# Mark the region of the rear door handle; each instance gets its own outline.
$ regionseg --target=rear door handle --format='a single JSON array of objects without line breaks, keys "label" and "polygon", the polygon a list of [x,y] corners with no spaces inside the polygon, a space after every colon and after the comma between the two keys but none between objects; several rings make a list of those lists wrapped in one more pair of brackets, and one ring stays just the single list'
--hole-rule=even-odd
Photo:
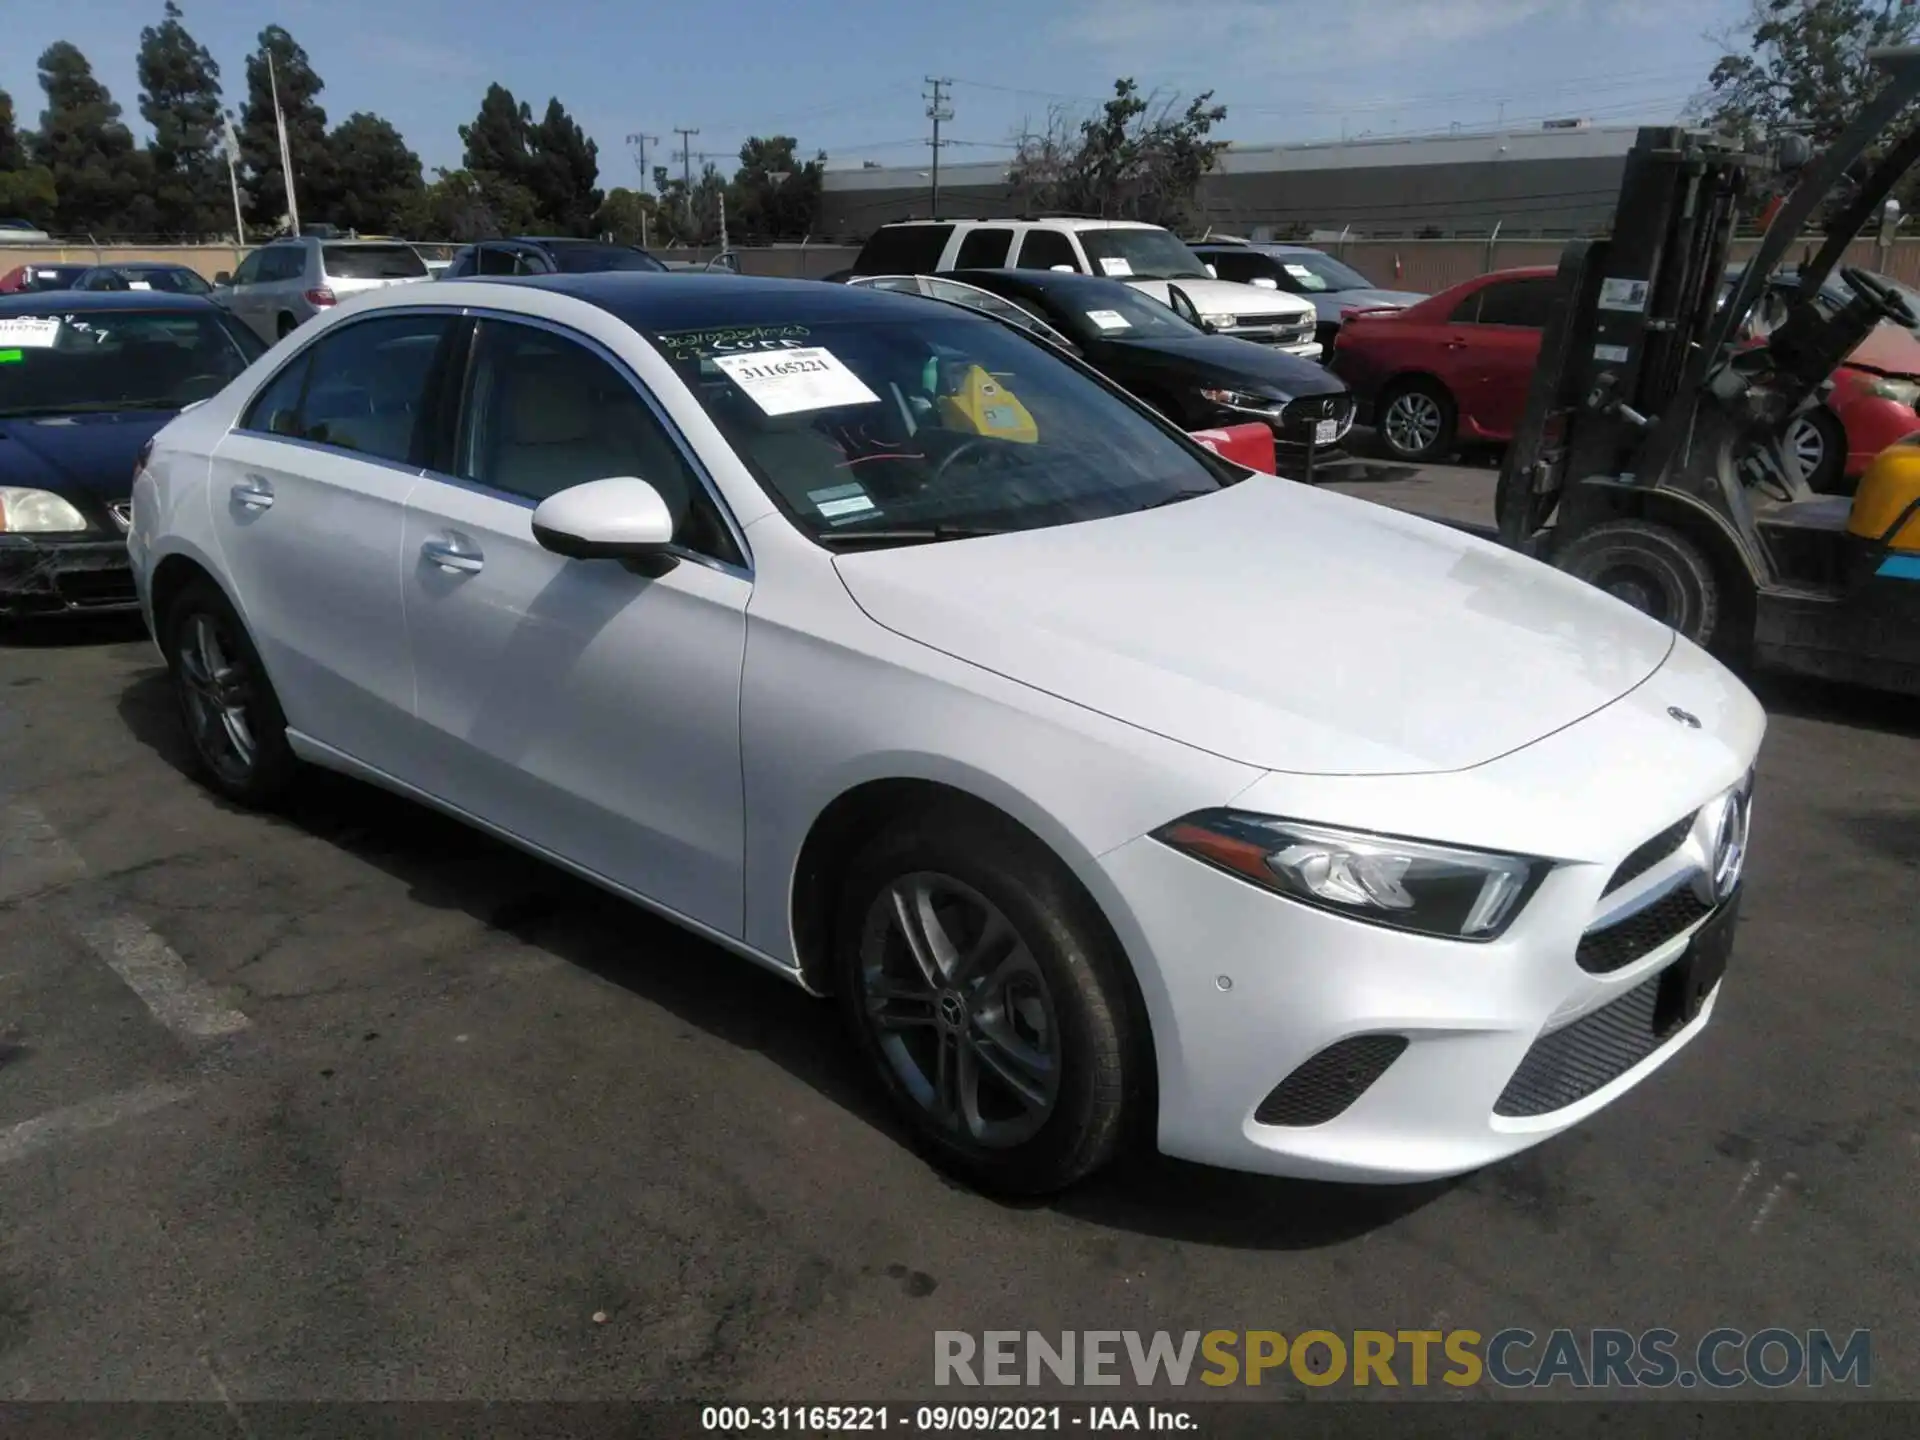
[{"label": "rear door handle", "polygon": [[1445,346],[1449,350],[1460,350],[1467,347],[1468,342],[1462,339],[1455,338],[1447,341]]},{"label": "rear door handle", "polygon": [[472,573],[483,569],[484,556],[478,549],[449,538],[436,538],[425,541],[420,548],[423,558],[446,571]]},{"label": "rear door handle", "polygon": [[232,486],[230,493],[234,501],[247,508],[262,510],[272,507],[274,495],[271,485],[263,476],[248,474],[243,481]]}]

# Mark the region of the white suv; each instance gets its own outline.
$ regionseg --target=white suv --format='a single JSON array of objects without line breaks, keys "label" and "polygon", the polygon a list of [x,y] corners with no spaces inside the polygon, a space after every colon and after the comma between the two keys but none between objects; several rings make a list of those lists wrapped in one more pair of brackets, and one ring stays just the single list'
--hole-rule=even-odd
[{"label": "white suv", "polygon": [[1167,304],[1171,286],[1177,284],[1217,333],[1277,347],[1303,358],[1320,359],[1322,348],[1315,338],[1316,313],[1311,303],[1297,296],[1215,278],[1211,268],[1174,235],[1161,227],[1137,222],[1091,219],[1050,218],[1011,220],[908,221],[884,225],[869,238],[849,273],[853,275],[903,275],[992,268],[1064,270],[1119,279]]}]

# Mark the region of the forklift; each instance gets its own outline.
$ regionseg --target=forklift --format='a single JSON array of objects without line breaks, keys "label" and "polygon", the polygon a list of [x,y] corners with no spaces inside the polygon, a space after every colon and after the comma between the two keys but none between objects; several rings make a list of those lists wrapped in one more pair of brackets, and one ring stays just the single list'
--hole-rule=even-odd
[{"label": "forklift", "polygon": [[[1866,163],[1883,133],[1901,121],[1920,91],[1920,45],[1874,52],[1884,83],[1831,147],[1816,158],[1798,136],[1765,155],[1697,129],[1646,127],[1635,137],[1609,237],[1567,244],[1524,418],[1501,468],[1496,506],[1501,541],[1622,598],[1730,661],[1920,695],[1920,442],[1897,443],[1872,462],[1852,498],[1814,495],[1785,436],[1797,414],[1820,403],[1834,368],[1881,322],[1920,328],[1920,318],[1898,291],[1870,272],[1841,263],[1847,248],[1920,155],[1920,124]],[[1822,245],[1787,281],[1785,316],[1762,338],[1743,325],[1806,224],[1837,189]],[[1781,183],[1790,184],[1750,261],[1728,289],[1728,252],[1739,214]],[[1836,269],[1844,290],[1826,286]]]}]

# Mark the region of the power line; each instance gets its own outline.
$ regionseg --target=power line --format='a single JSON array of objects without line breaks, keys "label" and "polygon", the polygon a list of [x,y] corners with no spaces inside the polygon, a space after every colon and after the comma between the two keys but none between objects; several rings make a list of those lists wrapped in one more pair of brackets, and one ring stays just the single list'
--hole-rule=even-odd
[{"label": "power line", "polygon": [[[660,137],[638,132],[626,135],[626,143],[637,146],[636,162],[641,178],[641,190],[643,195],[651,189],[651,178],[646,165],[646,147],[649,142],[658,143]],[[644,204],[640,207],[641,229],[641,245],[644,250],[648,245],[648,210]]]}]

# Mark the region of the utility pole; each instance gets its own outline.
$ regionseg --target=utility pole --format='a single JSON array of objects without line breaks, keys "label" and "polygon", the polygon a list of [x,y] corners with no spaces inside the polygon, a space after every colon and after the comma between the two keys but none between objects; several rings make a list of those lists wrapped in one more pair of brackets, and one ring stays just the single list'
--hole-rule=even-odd
[{"label": "utility pole", "polygon": [[932,122],[930,218],[938,219],[939,197],[939,167],[940,153],[943,143],[940,137],[940,127],[943,121],[952,120],[954,112],[942,91],[953,84],[952,79],[926,77],[926,81],[932,88],[926,113]]},{"label": "utility pole", "polygon": [[683,154],[683,181],[689,231],[694,236],[696,247],[698,240],[691,180],[691,163],[690,138],[701,132],[696,128],[676,127],[675,132],[682,138]]},{"label": "utility pole", "polygon": [[[651,178],[646,166],[646,147],[649,142],[658,143],[660,137],[648,135],[642,132],[626,135],[626,143],[637,146],[637,164],[642,181],[641,192],[643,199],[651,188]],[[648,248],[648,231],[647,212],[643,204],[641,212],[642,249]]]}]

